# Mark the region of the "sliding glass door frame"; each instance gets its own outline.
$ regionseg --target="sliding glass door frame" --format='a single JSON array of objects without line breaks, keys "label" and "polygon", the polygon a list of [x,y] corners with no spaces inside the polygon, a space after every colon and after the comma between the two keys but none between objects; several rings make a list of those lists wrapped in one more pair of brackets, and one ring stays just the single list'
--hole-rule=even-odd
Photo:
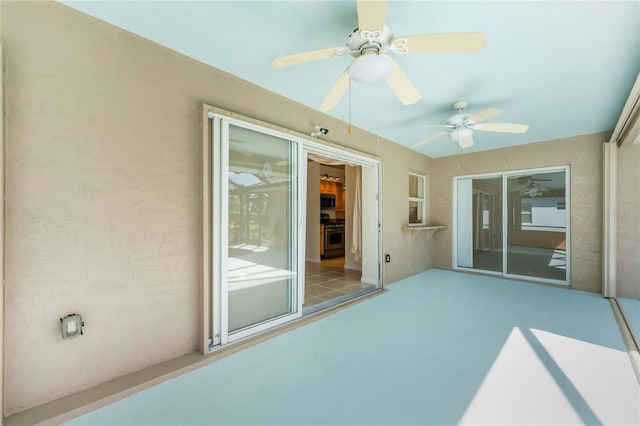
[{"label": "sliding glass door frame", "polygon": [[[382,267],[383,248],[382,233],[382,164],[380,160],[351,151],[308,140],[303,140],[304,156],[304,165],[308,158],[307,154],[314,154],[341,161],[352,166],[360,166],[362,175],[362,197],[365,193],[371,197],[361,202],[370,201],[366,208],[361,206],[361,210],[367,209],[367,213],[371,215],[366,233],[362,231],[362,238],[367,239],[369,244],[363,241],[362,278],[366,283],[375,285],[376,290],[382,288]],[[372,205],[371,188],[375,189],[375,206]],[[301,173],[305,174],[305,182],[304,187],[306,191],[306,168],[301,166]],[[304,299],[304,293],[300,297]],[[302,215],[306,218],[306,214]]]},{"label": "sliding glass door frame", "polygon": [[[568,166],[552,167],[520,170],[505,172],[503,176],[503,267],[504,277],[523,280],[533,280],[537,282],[570,287],[571,258],[570,255],[571,251],[570,244],[571,239],[570,226],[570,167]],[[564,172],[565,186],[565,250],[565,281],[546,278],[534,277],[507,273],[508,249],[508,232],[506,232],[509,224],[508,217],[509,213],[507,200],[508,188],[507,179],[510,177],[526,174],[551,173],[549,172]]]},{"label": "sliding glass door frame", "polygon": [[[570,287],[571,257],[571,246],[570,211],[571,207],[570,180],[570,166],[554,166],[550,167],[515,170],[504,172],[457,176],[453,176],[452,219],[452,269],[502,277]],[[507,182],[508,178],[526,174],[550,173],[548,172],[564,172],[566,208],[565,212],[566,232],[566,249],[565,253],[566,259],[566,281],[507,273],[508,240],[509,236],[508,230],[509,222],[508,187]],[[458,201],[458,182],[467,179],[483,179],[502,177],[502,272],[489,271],[470,267],[458,266],[458,235],[459,231],[458,212],[460,207]]]},{"label": "sliding glass door frame", "polygon": [[[307,182],[307,153],[312,152],[364,167],[369,172],[368,211],[375,215],[375,237],[372,228],[368,228],[367,260],[363,266],[368,272],[367,277],[376,282],[376,288],[382,287],[382,184],[381,161],[374,157],[344,148],[317,142],[283,128],[217,108],[205,105],[205,113],[209,123],[204,125],[202,152],[205,158],[201,159],[203,182],[201,230],[206,231],[201,242],[202,261],[199,293],[203,296],[201,332],[203,353],[214,351],[228,344],[302,317],[304,296]],[[229,246],[231,237],[229,233],[230,149],[229,139],[236,127],[260,133],[289,142],[295,153],[289,159],[294,167],[289,173],[295,202],[291,206],[295,220],[287,220],[291,237],[288,241],[295,265],[295,283],[290,287],[289,299],[292,309],[285,314],[230,332],[229,305]]]},{"label": "sliding glass door frame", "polygon": [[[472,267],[466,267],[458,266],[458,236],[461,231],[458,229],[459,223],[458,218],[458,214],[460,207],[458,204],[458,182],[462,180],[478,178],[503,178],[503,192],[504,190],[504,180],[503,173],[485,173],[487,174],[482,174],[458,176],[454,176],[453,181],[453,188],[452,207],[453,211],[452,220],[453,225],[452,230],[452,246],[453,250],[452,255],[452,265],[454,270],[471,271],[488,275],[503,276],[503,273],[494,271],[476,269]],[[501,214],[504,218],[504,209],[502,209]],[[504,228],[503,231],[503,246],[504,248]],[[504,253],[503,255],[503,272],[504,270]],[[504,191],[502,194],[504,200]],[[473,216],[473,208],[471,213]]]},{"label": "sliding glass door frame", "polygon": [[[212,325],[212,346],[224,345],[299,318],[302,314],[302,298],[299,290],[301,281],[304,277],[304,250],[299,249],[304,246],[304,235],[306,200],[305,167],[300,167],[301,164],[306,164],[301,141],[285,133],[240,120],[213,113],[212,158],[212,187],[213,191],[211,219],[213,236],[212,243]],[[235,126],[282,139],[290,142],[293,149],[292,165],[294,208],[292,213],[291,234],[291,252],[296,274],[290,287],[290,312],[272,319],[269,319],[233,332],[229,332],[229,303],[228,250],[229,238],[228,234],[229,212],[229,147],[230,125]]]}]

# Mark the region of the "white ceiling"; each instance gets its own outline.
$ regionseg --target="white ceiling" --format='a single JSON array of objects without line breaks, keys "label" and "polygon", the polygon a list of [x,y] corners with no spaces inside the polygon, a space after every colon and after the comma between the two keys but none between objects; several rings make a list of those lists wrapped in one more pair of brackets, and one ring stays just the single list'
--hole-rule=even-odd
[{"label": "white ceiling", "polygon": [[[640,68],[640,1],[466,2],[449,1],[445,2],[390,0],[386,22],[397,36],[429,33],[484,32],[488,45],[478,54],[427,54],[392,55],[422,94],[422,99],[413,105],[403,107],[384,82],[367,85],[353,84],[351,101],[351,120],[354,125],[409,147],[439,130],[418,128],[422,125],[441,124],[454,112],[450,104],[457,99],[469,99],[469,113],[490,107],[502,109],[505,113],[487,122],[506,122],[530,124],[529,132],[519,135],[475,132],[475,145],[465,152],[477,151],[612,130]],[[316,109],[352,58],[347,56],[273,70],[269,65],[274,58],[312,50],[342,46],[357,24],[355,1],[62,1],[70,6]],[[457,154],[457,145],[444,136],[415,149],[432,157]],[[349,121],[349,103],[346,95],[329,115],[345,121]]]}]

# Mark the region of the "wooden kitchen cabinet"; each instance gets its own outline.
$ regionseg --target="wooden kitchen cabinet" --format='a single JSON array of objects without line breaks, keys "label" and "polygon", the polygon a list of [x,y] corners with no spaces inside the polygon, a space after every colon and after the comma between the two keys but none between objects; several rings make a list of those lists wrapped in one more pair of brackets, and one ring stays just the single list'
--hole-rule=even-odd
[{"label": "wooden kitchen cabinet", "polygon": [[345,210],[345,194],[342,183],[326,181],[320,181],[320,192],[332,194],[336,196],[336,210]]}]

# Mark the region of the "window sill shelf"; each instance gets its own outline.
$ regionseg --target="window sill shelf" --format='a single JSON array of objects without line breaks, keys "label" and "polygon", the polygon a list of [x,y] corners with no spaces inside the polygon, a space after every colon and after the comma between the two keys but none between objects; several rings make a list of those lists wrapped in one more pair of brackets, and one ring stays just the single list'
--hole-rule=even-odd
[{"label": "window sill shelf", "polygon": [[421,232],[427,232],[427,239],[431,239],[432,235],[437,231],[441,229],[445,229],[448,227],[444,225],[404,225],[402,228],[403,231],[410,231],[412,241],[415,237],[416,233]]}]

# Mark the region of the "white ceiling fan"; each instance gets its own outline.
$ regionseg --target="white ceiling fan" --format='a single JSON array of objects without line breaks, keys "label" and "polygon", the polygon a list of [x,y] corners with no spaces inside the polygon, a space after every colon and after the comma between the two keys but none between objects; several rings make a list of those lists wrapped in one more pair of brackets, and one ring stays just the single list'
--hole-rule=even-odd
[{"label": "white ceiling fan", "polygon": [[474,142],[472,137],[474,130],[507,133],[525,133],[528,129],[530,125],[506,123],[481,123],[484,121],[494,117],[504,112],[494,108],[490,108],[471,115],[464,112],[464,110],[468,105],[468,101],[464,100],[460,100],[451,104],[457,113],[449,118],[445,125],[422,126],[429,127],[443,128],[448,129],[430,136],[413,145],[414,149],[441,136],[447,134],[450,140],[458,143],[461,148],[467,148],[473,145]]},{"label": "white ceiling fan", "polygon": [[415,35],[395,38],[390,27],[385,24],[388,0],[357,0],[358,27],[347,38],[346,47],[329,48],[276,58],[271,64],[271,68],[281,68],[313,61],[351,55],[355,58],[340,77],[319,108],[325,112],[334,108],[348,88],[351,80],[363,83],[372,83],[384,79],[403,105],[415,104],[422,96],[403,71],[387,53],[392,52],[399,54],[410,53],[477,53],[486,45],[484,34],[478,32]]},{"label": "white ceiling fan", "polygon": [[537,178],[530,176],[522,176],[517,179],[520,186],[519,191],[520,195],[526,195],[531,198],[538,196],[542,196],[544,192],[548,191],[548,188],[542,186],[539,182],[552,182],[552,179],[541,178]]}]

